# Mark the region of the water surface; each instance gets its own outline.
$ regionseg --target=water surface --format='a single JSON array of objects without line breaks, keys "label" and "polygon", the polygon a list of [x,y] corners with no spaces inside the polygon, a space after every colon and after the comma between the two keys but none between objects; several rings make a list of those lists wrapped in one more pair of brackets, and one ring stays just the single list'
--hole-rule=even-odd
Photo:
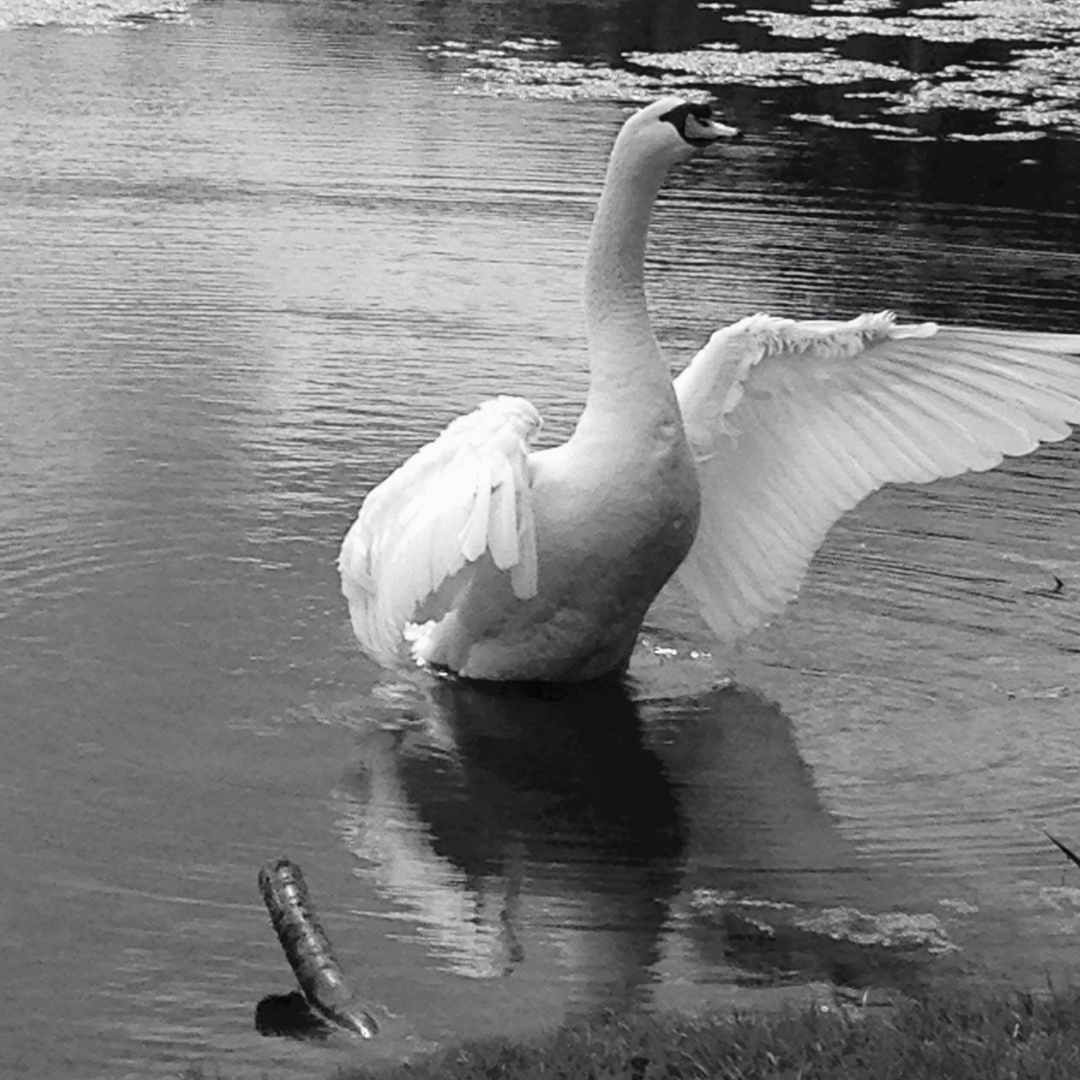
[{"label": "water surface", "polygon": [[[1041,830],[1076,843],[1080,440],[1075,437],[989,475],[877,494],[835,530],[790,612],[734,652],[715,650],[686,597],[672,589],[652,611],[629,693],[600,688],[549,701],[488,694],[379,671],[354,649],[333,566],[337,545],[369,487],[455,415],[497,391],[528,395],[544,413],[549,443],[567,435],[585,392],[579,265],[606,152],[629,103],[669,79],[718,95],[746,140],[675,175],[658,208],[648,273],[655,324],[677,370],[716,325],[756,310],[809,317],[894,307],[905,317],[1059,330],[1080,327],[1076,142],[1000,110],[907,125],[899,140],[840,108],[862,84],[786,88],[746,67],[694,73],[669,58],[728,38],[748,57],[777,53],[767,35],[817,33],[825,24],[697,6],[561,6],[227,3],[169,7],[60,4],[0,8],[0,378],[0,641],[5,942],[0,1061],[11,1076],[170,1076],[198,1063],[225,1076],[310,1076],[367,1056],[397,1057],[473,1034],[529,1031],[580,1010],[637,1003],[691,1009],[761,1000],[774,986],[842,976],[820,930],[842,908],[903,915],[918,957],[1029,984],[1076,970],[1080,885]],[[342,962],[387,1029],[377,1047],[262,1038],[251,1022],[257,1000],[292,983],[254,886],[259,864],[284,854],[300,862]],[[801,927],[800,949],[777,958],[740,930],[752,905]],[[514,52],[539,65],[514,75],[495,61]],[[805,48],[832,64],[836,29]],[[1015,44],[997,37],[1002,72]]]}]

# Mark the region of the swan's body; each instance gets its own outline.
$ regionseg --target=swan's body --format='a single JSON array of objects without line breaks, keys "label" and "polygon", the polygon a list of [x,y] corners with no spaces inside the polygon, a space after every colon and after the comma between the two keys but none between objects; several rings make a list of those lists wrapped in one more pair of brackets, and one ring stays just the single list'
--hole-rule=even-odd
[{"label": "swan's body", "polygon": [[474,679],[567,681],[593,678],[626,666],[647,608],[672,574],[678,572],[717,635],[727,641],[760,625],[793,597],[812,555],[835,520],[883,483],[929,480],[987,468],[1066,434],[1080,419],[1080,336],[897,325],[887,312],[843,323],[801,322],[757,315],[718,332],[673,384],[649,324],[642,276],[650,210],[667,171],[699,146],[734,132],[711,122],[706,111],[669,97],[634,114],[616,139],[590,241],[584,280],[591,381],[584,411],[569,442],[550,450],[528,451],[541,418],[523,398],[499,397],[460,419],[370,493],[342,546],[339,564],[355,633],[364,650],[386,664],[397,658],[406,639],[417,659]]}]

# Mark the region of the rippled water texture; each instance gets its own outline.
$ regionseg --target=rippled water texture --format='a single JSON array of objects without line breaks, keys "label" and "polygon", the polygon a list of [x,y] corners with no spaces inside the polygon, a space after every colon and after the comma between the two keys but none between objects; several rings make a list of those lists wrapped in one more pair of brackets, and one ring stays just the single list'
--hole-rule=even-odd
[{"label": "rippled water texture", "polygon": [[[838,58],[902,70],[938,87],[1012,69],[1025,49],[1069,56],[1072,5],[1034,5],[1021,42],[989,10],[956,3],[929,13],[874,6],[778,13],[692,4],[552,5],[363,3],[0,4],[0,853],[5,967],[0,999],[0,1074],[41,1078],[170,1077],[195,1064],[224,1077],[314,1077],[361,1059],[402,1057],[473,1034],[530,1031],[577,1011],[636,1003],[686,1009],[772,1000],[778,986],[842,980],[908,985],[949,965],[1030,985],[1077,973],[1080,878],[1041,831],[1080,846],[1078,716],[1080,697],[1080,441],[1074,437],[990,475],[879,493],[833,532],[794,607],[734,652],[715,651],[685,595],[666,593],[652,611],[629,693],[602,687],[544,700],[381,673],[354,649],[332,563],[363,494],[452,417],[497,391],[527,394],[544,413],[548,443],[567,436],[585,391],[579,266],[606,153],[628,103],[669,80],[715,96],[746,139],[674,175],[658,209],[647,271],[656,326],[677,369],[716,325],[760,309],[800,317],[895,308],[905,317],[1056,330],[1080,328],[1080,159],[1063,99],[1046,123],[1014,115],[1013,104],[888,120],[909,135],[1023,135],[1024,139],[877,139],[887,109],[916,100],[904,79],[839,81],[790,81],[670,58],[799,54],[816,72],[833,72]],[[374,1045],[263,1038],[253,1028],[257,1001],[294,985],[255,888],[259,865],[284,855],[300,863],[341,962],[385,1029]],[[929,52],[894,32],[916,22]],[[980,24],[994,40],[944,35]]]}]

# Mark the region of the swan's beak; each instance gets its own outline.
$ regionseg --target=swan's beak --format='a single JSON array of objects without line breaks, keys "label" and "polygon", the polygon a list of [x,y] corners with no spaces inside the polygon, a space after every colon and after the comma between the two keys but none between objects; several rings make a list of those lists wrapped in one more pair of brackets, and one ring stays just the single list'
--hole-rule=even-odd
[{"label": "swan's beak", "polygon": [[688,142],[696,146],[702,147],[710,145],[721,139],[739,138],[742,134],[738,129],[723,124],[711,118],[706,119],[690,114],[686,116],[684,136]]}]

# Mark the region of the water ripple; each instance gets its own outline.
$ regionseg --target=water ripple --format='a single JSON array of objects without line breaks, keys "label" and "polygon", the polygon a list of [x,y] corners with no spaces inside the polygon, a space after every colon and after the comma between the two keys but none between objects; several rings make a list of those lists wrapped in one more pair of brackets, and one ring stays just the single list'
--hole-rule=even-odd
[{"label": "water ripple", "polygon": [[133,26],[152,21],[186,21],[190,19],[190,5],[187,0],[166,0],[155,3],[150,0],[0,0],[0,30],[22,27],[54,25],[87,30],[103,29],[120,24]]}]

